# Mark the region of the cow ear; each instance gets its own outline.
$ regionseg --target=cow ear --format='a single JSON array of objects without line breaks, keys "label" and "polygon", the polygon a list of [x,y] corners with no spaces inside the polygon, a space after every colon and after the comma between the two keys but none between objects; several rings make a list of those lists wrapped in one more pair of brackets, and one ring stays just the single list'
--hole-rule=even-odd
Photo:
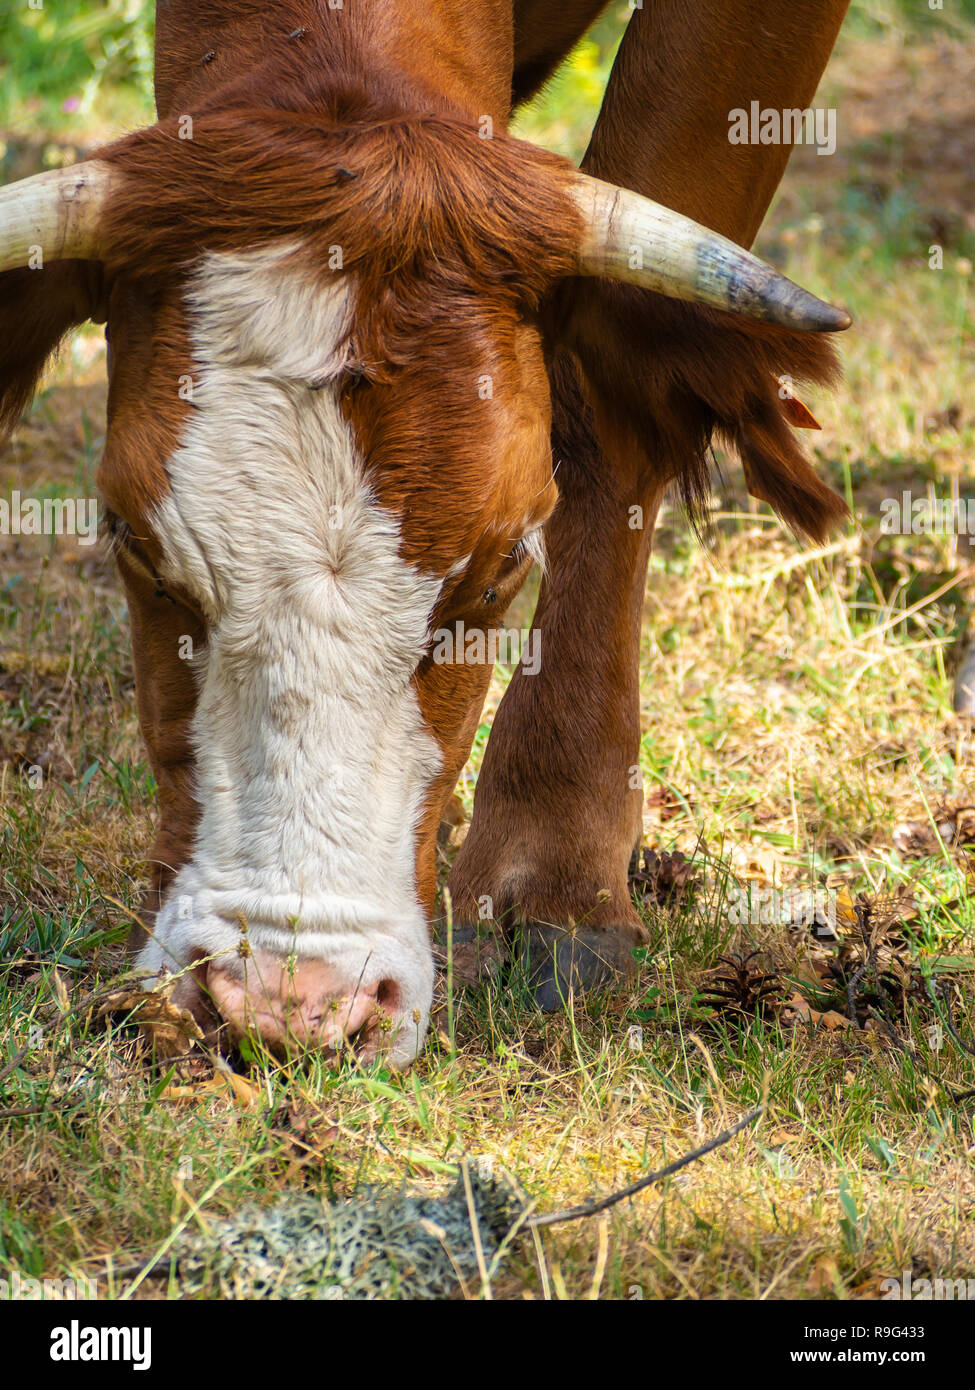
[{"label": "cow ear", "polygon": [[46,362],[67,332],[90,318],[104,318],[102,266],[97,262],[63,260],[51,262],[39,269],[15,269],[0,273],[0,440],[7,435],[35,394],[38,380]]},{"label": "cow ear", "polygon": [[28,177],[0,189],[0,438],[7,433],[32,398],[45,363],[66,332],[100,312],[102,297],[102,223],[113,180],[113,172],[104,162],[94,160]]},{"label": "cow ear", "polygon": [[820,543],[826,540],[833,527],[848,518],[849,510],[843,498],[820,479],[795,438],[785,416],[770,403],[763,401],[725,433],[740,456],[749,493],[756,498],[769,504],[778,515],[795,530]]},{"label": "cow ear", "polygon": [[787,377],[777,377],[778,396],[781,402],[781,411],[786,420],[794,427],[815,430],[821,430],[821,426],[812,413],[800,399],[795,395],[793,386]]}]

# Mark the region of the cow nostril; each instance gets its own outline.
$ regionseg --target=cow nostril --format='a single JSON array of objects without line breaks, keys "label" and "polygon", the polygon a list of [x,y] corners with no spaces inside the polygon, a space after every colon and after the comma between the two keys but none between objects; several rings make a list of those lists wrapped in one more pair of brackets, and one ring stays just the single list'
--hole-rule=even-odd
[{"label": "cow nostril", "polygon": [[400,986],[394,979],[385,979],[379,982],[376,995],[377,1003],[387,1012],[397,1012],[400,1006],[401,998]]},{"label": "cow nostril", "polygon": [[255,947],[247,970],[241,971],[236,962],[212,962],[208,967],[210,992],[215,1008],[229,1026],[232,1037],[254,1032],[273,1049],[313,1045],[339,1055],[354,1041],[355,1052],[370,1057],[385,1046],[383,1039],[398,1028],[409,986],[393,975],[365,985],[361,977],[350,985],[351,970],[341,969],[316,958],[302,958],[289,963],[275,953]]}]

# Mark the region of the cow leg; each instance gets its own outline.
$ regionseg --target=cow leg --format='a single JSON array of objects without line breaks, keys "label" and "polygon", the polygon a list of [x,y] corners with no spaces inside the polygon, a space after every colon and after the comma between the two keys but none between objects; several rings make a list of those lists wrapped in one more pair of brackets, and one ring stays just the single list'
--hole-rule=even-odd
[{"label": "cow leg", "polygon": [[[486,915],[516,923],[542,1007],[554,1007],[570,986],[597,985],[627,966],[644,934],[627,889],[627,864],[641,831],[642,793],[638,768],[640,618],[653,521],[664,488],[705,454],[712,427],[732,421],[746,440],[749,427],[775,409],[769,364],[775,352],[812,378],[828,376],[828,354],[782,334],[772,348],[760,339],[735,341],[734,393],[714,320],[641,291],[597,281],[566,284],[550,307],[548,340],[556,347],[552,373],[553,434],[560,502],[546,532],[549,566],[534,621],[542,642],[538,674],[517,671],[498,710],[478,783],[472,826],[452,869],[450,885],[458,921],[469,924]],[[731,146],[728,113],[753,101],[780,110],[809,104],[836,36],[848,0],[711,0],[656,0],[631,18],[583,167],[587,172],[647,194],[746,244],[752,241],[790,153],[781,146]],[[758,464],[787,478],[811,517],[828,509],[815,481],[794,459],[770,452]],[[728,373],[727,401],[719,399],[724,372]]]},{"label": "cow leg", "polygon": [[[149,887],[139,910],[140,922],[150,929],[174,876],[190,857],[198,812],[194,791],[194,755],[189,735],[197,694],[189,658],[206,639],[200,620],[188,609],[160,593],[152,578],[120,548],[116,559],[129,609],[139,722],[158,789],[158,817],[156,838],[149,855]],[[134,952],[144,944],[147,932],[138,924],[131,934],[129,946]]]},{"label": "cow leg", "polygon": [[472,825],[453,865],[450,886],[458,922],[472,923],[485,914],[513,926],[542,1007],[555,1008],[568,989],[606,982],[628,967],[632,951],[646,936],[627,889],[628,862],[642,831],[642,784],[639,771],[639,641],[646,565],[660,490],[642,465],[641,452],[633,439],[615,438],[614,469],[606,470],[593,426],[611,433],[610,420],[595,419],[582,400],[571,361],[562,358],[553,368],[553,436],[561,499],[546,529],[547,568],[534,621],[540,654],[535,675],[518,667],[497,713],[478,782]]},{"label": "cow leg", "polygon": [[517,105],[535,95],[607,5],[608,0],[514,0],[514,71],[512,85],[512,106]]}]

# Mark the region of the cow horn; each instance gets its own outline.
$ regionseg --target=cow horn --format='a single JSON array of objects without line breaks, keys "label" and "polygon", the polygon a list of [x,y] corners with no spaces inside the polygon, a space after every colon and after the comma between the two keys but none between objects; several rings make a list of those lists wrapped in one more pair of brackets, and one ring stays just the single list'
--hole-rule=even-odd
[{"label": "cow horn", "polygon": [[799,330],[836,331],[849,327],[852,321],[847,311],[823,302],[728,239],[643,196],[583,174],[576,175],[570,190],[585,220],[586,234],[578,255],[578,273],[625,281],[670,297],[706,304],[724,310]]},{"label": "cow horn", "polygon": [[110,166],[97,160],[42,173],[0,188],[0,271],[27,266],[38,247],[44,262],[63,259],[99,259],[101,255],[99,228],[102,210],[107,198],[111,175]]}]

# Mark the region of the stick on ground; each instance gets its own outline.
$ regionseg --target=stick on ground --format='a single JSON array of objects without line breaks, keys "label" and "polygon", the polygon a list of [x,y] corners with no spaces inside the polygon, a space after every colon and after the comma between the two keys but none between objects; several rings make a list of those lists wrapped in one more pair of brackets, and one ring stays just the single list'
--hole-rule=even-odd
[{"label": "stick on ground", "polygon": [[750,1111],[733,1126],[714,1137],[704,1145],[618,1191],[601,1197],[594,1197],[575,1207],[530,1217],[526,1225],[536,1228],[592,1216],[658,1182],[727,1143],[761,1116],[765,1108],[764,1102]]}]

